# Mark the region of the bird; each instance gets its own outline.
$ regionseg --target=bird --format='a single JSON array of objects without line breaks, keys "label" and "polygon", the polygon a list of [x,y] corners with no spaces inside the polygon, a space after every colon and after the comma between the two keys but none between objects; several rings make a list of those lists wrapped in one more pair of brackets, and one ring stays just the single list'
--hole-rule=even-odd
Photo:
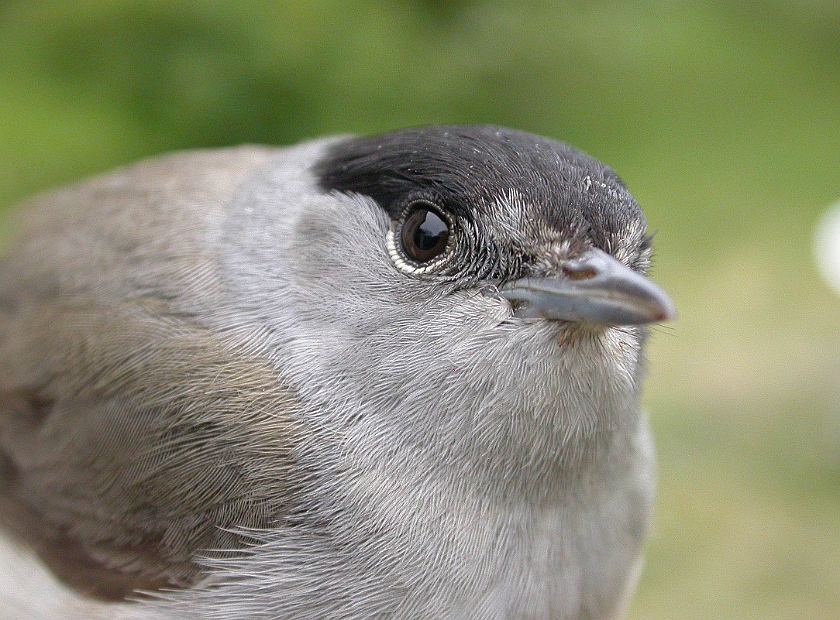
[{"label": "bird", "polygon": [[[562,142],[499,126],[434,124],[373,135],[341,135],[280,147],[250,145],[164,154],[31,199],[15,212],[15,236],[0,260],[0,522],[6,554],[51,585],[21,590],[11,575],[0,576],[0,602],[17,617],[141,620],[202,619],[594,620],[619,617],[639,574],[655,484],[653,442],[640,401],[649,325],[676,318],[673,300],[647,276],[653,250],[643,211],[612,168]],[[61,596],[60,612],[45,600],[48,591]]]}]

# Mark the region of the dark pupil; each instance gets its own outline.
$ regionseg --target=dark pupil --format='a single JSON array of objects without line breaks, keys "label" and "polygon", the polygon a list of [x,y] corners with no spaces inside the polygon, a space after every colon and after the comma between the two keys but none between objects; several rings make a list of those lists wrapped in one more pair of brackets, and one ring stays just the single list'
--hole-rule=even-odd
[{"label": "dark pupil", "polygon": [[431,209],[419,208],[406,219],[402,232],[402,239],[403,247],[408,257],[417,262],[426,262],[438,256],[445,250],[449,235],[449,230],[447,222]]},{"label": "dark pupil", "polygon": [[442,237],[448,236],[448,231],[446,223],[439,217],[434,212],[426,211],[424,220],[418,227],[414,235],[414,242],[421,251],[426,251],[433,250],[441,241]]}]

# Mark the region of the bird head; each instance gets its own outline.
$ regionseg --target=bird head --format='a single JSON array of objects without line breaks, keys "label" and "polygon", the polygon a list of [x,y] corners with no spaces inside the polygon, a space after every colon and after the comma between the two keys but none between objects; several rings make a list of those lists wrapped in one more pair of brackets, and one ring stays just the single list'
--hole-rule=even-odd
[{"label": "bird head", "polygon": [[521,132],[489,126],[444,126],[404,130],[373,137],[346,137],[304,145],[305,154],[288,152],[244,193],[230,232],[232,251],[252,254],[237,265],[261,266],[244,285],[253,289],[245,295],[266,326],[273,353],[290,373],[289,382],[333,415],[326,423],[340,433],[353,432],[352,446],[416,446],[418,454],[475,462],[479,453],[520,460],[502,465],[504,471],[521,470],[521,461],[567,460],[577,453],[580,440],[621,426],[636,417],[645,325],[674,317],[671,299],[646,277],[652,251],[643,212],[614,172],[598,161],[562,143]]}]

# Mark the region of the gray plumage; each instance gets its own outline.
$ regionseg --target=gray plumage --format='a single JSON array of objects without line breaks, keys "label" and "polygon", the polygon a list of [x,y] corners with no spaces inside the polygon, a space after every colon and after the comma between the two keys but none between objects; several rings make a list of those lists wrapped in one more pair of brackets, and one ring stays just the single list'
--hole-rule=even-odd
[{"label": "gray plumage", "polygon": [[[651,441],[638,404],[646,323],[673,315],[669,300],[643,278],[651,255],[642,213],[612,170],[560,143],[490,126],[412,129],[374,138],[333,138],[281,149],[251,147],[165,155],[36,199],[22,212],[19,236],[0,263],[0,524],[80,594],[78,617],[137,619],[195,618],[358,619],[591,619],[615,617],[630,586],[648,521],[653,483]],[[619,326],[543,311],[532,283],[591,279],[586,260],[594,249],[633,287],[631,296],[657,308]],[[445,250],[425,264],[406,254],[405,222],[420,207],[450,226]]]}]

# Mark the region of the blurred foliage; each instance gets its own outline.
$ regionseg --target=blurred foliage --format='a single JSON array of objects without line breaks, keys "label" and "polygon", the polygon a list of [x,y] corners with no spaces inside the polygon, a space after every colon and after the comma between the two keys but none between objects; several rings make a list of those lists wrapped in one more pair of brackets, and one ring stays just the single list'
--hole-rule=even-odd
[{"label": "blurred foliage", "polygon": [[818,281],[810,261],[814,219],[840,195],[840,4],[833,0],[649,1],[305,0],[296,1],[153,0],[7,0],[0,2],[0,207],[37,190],[164,150],[254,142],[285,143],[328,133],[379,131],[411,124],[489,121],[564,139],[615,166],[645,208],[659,248],[654,276],[673,293],[681,312],[680,320],[653,333],[647,398],[660,448],[660,495],[645,575],[631,609],[631,618],[836,618],[840,607],[840,371],[838,303]]}]

